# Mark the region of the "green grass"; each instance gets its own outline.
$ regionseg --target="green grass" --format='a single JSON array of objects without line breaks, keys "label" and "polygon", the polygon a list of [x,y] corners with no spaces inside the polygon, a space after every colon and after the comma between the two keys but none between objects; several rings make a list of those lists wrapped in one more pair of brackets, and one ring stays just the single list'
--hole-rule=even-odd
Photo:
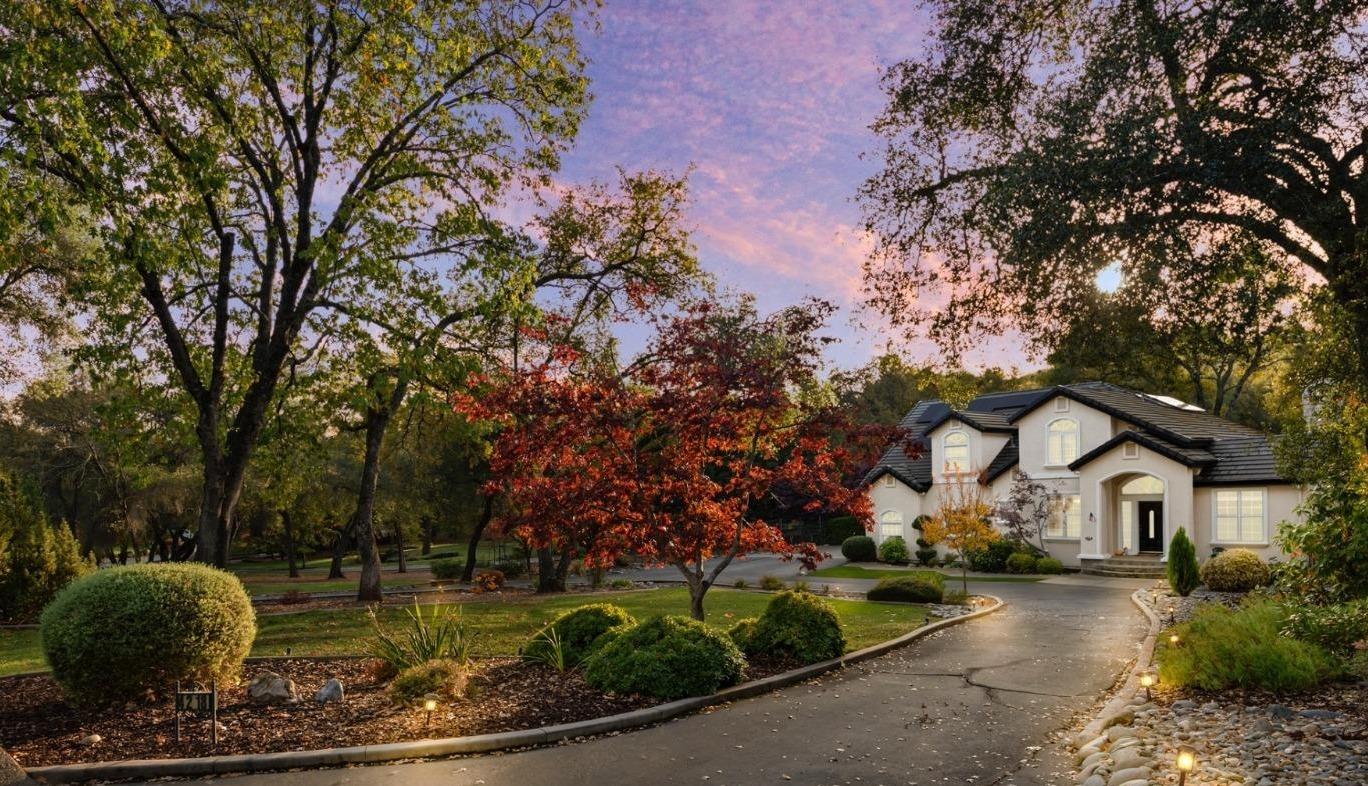
[{"label": "green grass", "polygon": [[[879,579],[911,575],[918,571],[900,568],[866,568],[848,564],[818,569],[808,575],[812,578],[824,578]],[[969,582],[1035,582],[1043,580],[1047,576],[1013,575],[969,575]],[[948,579],[958,579],[961,575],[956,572],[938,571]]]},{"label": "green grass", "polygon": [[[688,590],[678,588],[603,594],[513,598],[464,604],[461,614],[480,633],[475,652],[482,655],[511,655],[533,633],[560,612],[590,602],[617,603],[639,619],[662,614],[688,614]],[[295,655],[349,654],[363,652],[372,632],[365,610],[349,608],[260,617],[252,655],[281,655],[288,646]],[[849,651],[898,636],[924,623],[928,612],[919,605],[879,604],[856,600],[830,599],[845,630]],[[705,602],[709,625],[724,630],[743,617],[758,616],[770,599],[768,595],[717,588],[709,592]],[[44,668],[38,630],[0,631],[0,675]],[[403,607],[387,607],[380,612],[382,621],[396,623],[406,614]]]},{"label": "green grass", "polygon": [[[352,571],[347,579],[337,580],[322,580],[305,577],[298,579],[280,578],[242,579],[248,594],[253,596],[281,594],[293,590],[311,593],[322,593],[340,591],[354,591],[358,588],[359,571]],[[383,585],[386,590],[404,588],[429,584],[431,577],[426,571],[419,575],[401,574],[385,571],[383,578]]]}]

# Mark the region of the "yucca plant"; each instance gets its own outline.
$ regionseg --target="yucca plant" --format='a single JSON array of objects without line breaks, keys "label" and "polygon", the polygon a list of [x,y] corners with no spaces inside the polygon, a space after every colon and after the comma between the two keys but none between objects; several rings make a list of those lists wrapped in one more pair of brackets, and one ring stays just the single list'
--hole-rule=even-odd
[{"label": "yucca plant", "polygon": [[373,606],[368,611],[376,635],[369,648],[369,654],[399,671],[434,660],[451,660],[463,665],[468,663],[472,656],[475,634],[462,618],[459,609],[437,606],[427,615],[415,599],[412,609],[406,611],[407,621],[396,631],[387,630],[380,622]]}]

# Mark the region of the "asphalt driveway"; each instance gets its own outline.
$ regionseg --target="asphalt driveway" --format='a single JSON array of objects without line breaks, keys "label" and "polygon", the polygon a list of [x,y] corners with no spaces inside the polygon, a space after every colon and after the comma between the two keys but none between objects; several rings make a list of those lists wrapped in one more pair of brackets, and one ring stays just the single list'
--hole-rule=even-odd
[{"label": "asphalt driveway", "polygon": [[1067,763],[1049,739],[1052,731],[1066,727],[1077,713],[1088,710],[1134,655],[1146,626],[1128,597],[1136,582],[1078,581],[1074,583],[980,584],[972,590],[1001,596],[1009,605],[998,613],[948,629],[891,654],[809,683],[646,729],[560,746],[499,755],[395,765],[243,776],[229,779],[236,786],[366,786],[389,783],[410,786],[565,784],[829,784],[1051,784],[1067,782]]}]

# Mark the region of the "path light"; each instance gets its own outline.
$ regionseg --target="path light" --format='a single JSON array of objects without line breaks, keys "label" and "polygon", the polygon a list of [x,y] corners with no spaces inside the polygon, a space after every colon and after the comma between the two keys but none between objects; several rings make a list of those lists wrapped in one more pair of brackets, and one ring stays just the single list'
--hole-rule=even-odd
[{"label": "path light", "polygon": [[423,706],[426,713],[425,728],[430,727],[432,713],[438,708],[438,695],[430,693],[424,696]]},{"label": "path light", "polygon": [[1176,759],[1176,766],[1180,773],[1179,786],[1184,786],[1187,775],[1195,769],[1197,761],[1197,753],[1196,749],[1190,746],[1184,745],[1178,748]]},{"label": "path light", "polygon": [[1147,701],[1152,699],[1152,695],[1151,688],[1157,683],[1157,676],[1153,670],[1146,670],[1140,674],[1140,685],[1145,688]]},{"label": "path light", "polygon": [[1169,644],[1172,646],[1178,646],[1180,642],[1180,637],[1176,632],[1170,634],[1169,639]]}]

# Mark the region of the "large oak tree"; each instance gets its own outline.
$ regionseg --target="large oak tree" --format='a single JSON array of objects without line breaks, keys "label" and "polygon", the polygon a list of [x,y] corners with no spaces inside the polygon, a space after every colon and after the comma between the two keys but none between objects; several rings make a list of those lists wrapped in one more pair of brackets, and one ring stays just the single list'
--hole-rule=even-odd
[{"label": "large oak tree", "polygon": [[193,405],[203,474],[197,539],[198,559],[223,564],[243,479],[283,373],[310,336],[329,332],[330,302],[346,302],[360,292],[405,285],[416,264],[464,246],[486,230],[484,210],[511,184],[534,183],[555,166],[559,152],[578,127],[587,92],[572,0],[311,2],[175,0],[15,0],[0,7],[0,162],[17,175],[3,184],[5,199],[44,202],[33,210],[50,226],[72,205],[86,211],[96,225],[109,276],[88,302],[99,318],[91,332],[113,359],[159,368]]},{"label": "large oak tree", "polygon": [[[926,51],[887,70],[884,80],[889,104],[875,126],[885,143],[882,171],[866,183],[861,198],[879,247],[866,266],[871,302],[905,327],[925,328],[945,344],[1009,326],[1032,330],[1041,322],[1066,322],[1091,290],[1098,271],[1118,261],[1131,275],[1144,275],[1177,258],[1202,266],[1218,258],[1190,251],[1234,237],[1252,237],[1322,277],[1338,305],[1348,312],[1361,369],[1368,365],[1368,1],[1344,0],[1308,3],[1289,0],[1025,0],[1007,5],[990,0],[936,0],[932,36]],[[949,296],[944,308],[930,306],[924,296],[936,290]],[[1174,270],[1175,282],[1206,270]]]}]

